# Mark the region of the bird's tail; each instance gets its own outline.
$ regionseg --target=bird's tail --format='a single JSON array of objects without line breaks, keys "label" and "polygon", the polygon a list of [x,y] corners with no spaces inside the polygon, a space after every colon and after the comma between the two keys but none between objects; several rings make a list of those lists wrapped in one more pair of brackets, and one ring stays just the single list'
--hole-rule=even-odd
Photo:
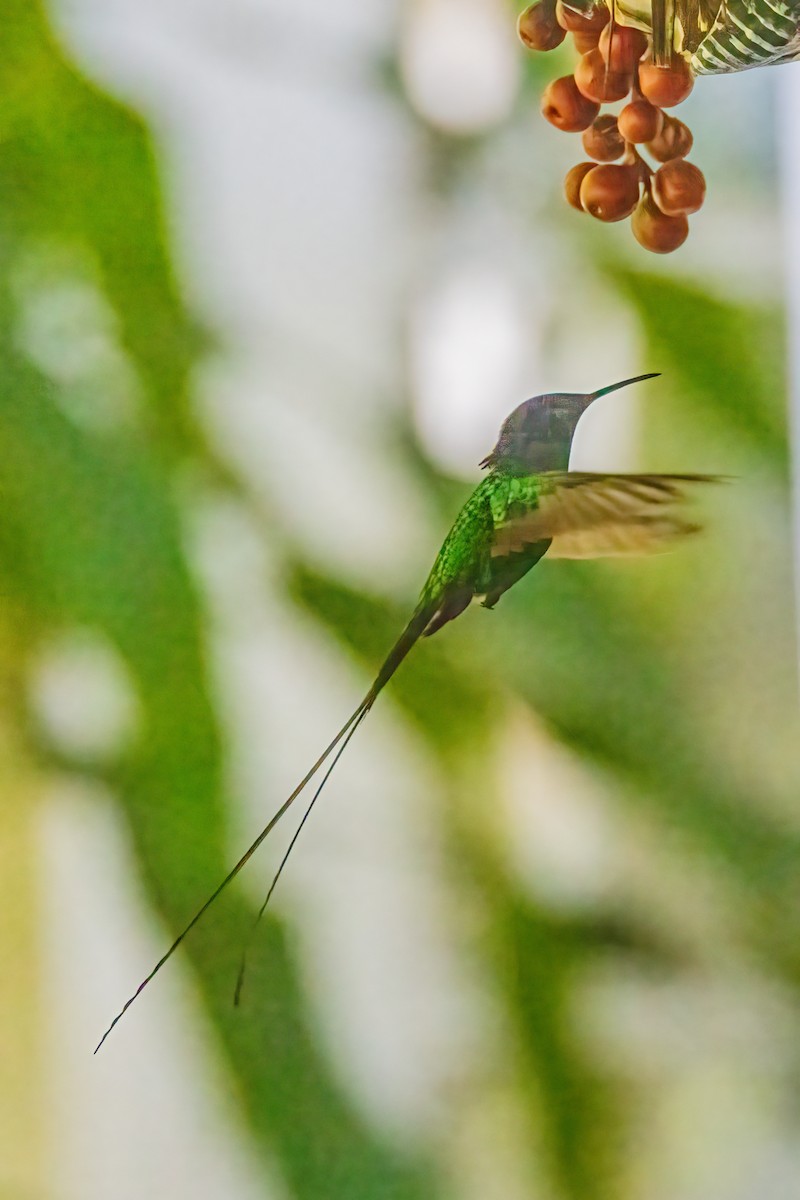
[{"label": "bird's tail", "polygon": [[[404,630],[387,656],[367,694],[301,781],[268,822],[242,856],[200,908],[128,1000],[111,1023],[93,1052],[98,1052],[111,1032],[140,994],[166,964],[190,932],[226,888],[231,884],[301,793],[334,754],[332,760],[306,810],[298,828],[276,873],[265,900],[254,922],[253,930],[261,919],[291,851],[314,805],[350,740],[381,692],[424,631],[432,615],[431,605],[421,601]],[[241,992],[245,969],[246,945],[234,995],[237,1003]]]},{"label": "bird's tail", "polygon": [[410,620],[384,661],[364,702],[368,711],[380,692],[384,688],[415,644],[423,634],[435,612],[437,606],[423,599],[418,605]]}]

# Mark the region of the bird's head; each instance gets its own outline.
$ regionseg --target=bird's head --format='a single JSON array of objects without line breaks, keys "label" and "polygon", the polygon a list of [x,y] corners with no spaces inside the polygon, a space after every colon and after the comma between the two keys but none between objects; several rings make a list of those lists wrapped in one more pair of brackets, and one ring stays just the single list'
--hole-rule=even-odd
[{"label": "bird's head", "polygon": [[580,418],[592,402],[600,397],[640,381],[656,377],[656,372],[621,381],[589,394],[565,393],[545,394],[528,399],[517,407],[504,422],[494,449],[479,465],[483,468],[502,468],[520,472],[566,469],[572,440]]}]

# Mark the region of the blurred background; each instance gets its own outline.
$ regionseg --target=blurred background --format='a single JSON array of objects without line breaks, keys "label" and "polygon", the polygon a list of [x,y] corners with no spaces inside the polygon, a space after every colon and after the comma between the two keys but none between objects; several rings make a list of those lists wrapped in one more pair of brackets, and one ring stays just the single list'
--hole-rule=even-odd
[{"label": "blurred background", "polygon": [[[683,108],[710,191],[685,247],[666,261],[644,254],[623,226],[603,227],[564,205],[560,180],[583,151],[537,116],[544,82],[570,69],[568,51],[534,59],[517,44],[511,0],[347,0],[312,8],[278,0],[3,0],[0,129],[0,962],[0,1196],[5,1200],[96,1200],[191,1196],[195,1200],[744,1200],[795,1196],[800,1165],[800,811],[787,370],[796,186],[779,161],[800,162],[787,114],[800,100],[796,66],[701,80]],[[110,1019],[355,706],[408,614],[439,545],[507,411],[534,392],[593,389],[644,370],[663,378],[595,405],[577,436],[572,465],[585,469],[725,472],[736,479],[703,500],[706,533],[670,557],[632,562],[544,563],[491,614],[477,608],[412,655],[353,743],[300,842],[255,942],[242,1008],[230,1003],[242,941],[295,824],[288,818],[93,1059],[91,1051]]]}]

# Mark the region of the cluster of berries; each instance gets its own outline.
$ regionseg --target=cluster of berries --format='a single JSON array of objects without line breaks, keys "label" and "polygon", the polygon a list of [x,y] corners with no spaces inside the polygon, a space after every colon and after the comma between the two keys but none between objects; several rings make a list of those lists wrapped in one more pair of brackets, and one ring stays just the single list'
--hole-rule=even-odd
[{"label": "cluster of berries", "polygon": [[[649,38],[641,31],[611,22],[608,8],[601,2],[584,15],[570,8],[560,0],[538,0],[521,14],[518,24],[520,38],[528,48],[543,51],[555,49],[570,32],[580,57],[574,72],[547,85],[542,100],[542,113],[555,127],[568,132],[583,132],[583,148],[591,160],[573,166],[565,180],[565,196],[572,206],[608,223],[631,217],[634,236],[644,248],[657,253],[672,253],[688,236],[688,217],[703,205],[706,184],[701,170],[685,160],[694,138],[685,124],[662,111],[684,101],[693,87],[693,76],[687,64],[678,56],[667,66],[658,66],[651,57]],[[629,98],[617,116],[600,111],[603,104]],[[655,170],[643,156],[644,148],[659,165]]]}]

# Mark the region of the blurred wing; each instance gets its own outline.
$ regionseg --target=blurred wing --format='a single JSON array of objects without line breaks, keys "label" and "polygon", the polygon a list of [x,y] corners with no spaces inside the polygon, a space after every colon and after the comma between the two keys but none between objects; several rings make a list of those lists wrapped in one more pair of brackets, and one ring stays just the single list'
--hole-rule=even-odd
[{"label": "blurred wing", "polygon": [[643,518],[623,524],[561,535],[553,539],[547,553],[549,558],[588,559],[607,557],[639,556],[670,551],[675,542],[701,530],[700,525],[675,518]]},{"label": "blurred wing", "polygon": [[537,542],[551,540],[548,556],[564,558],[586,558],[648,554],[670,549],[673,542],[698,530],[698,525],[683,518],[678,510],[691,499],[696,485],[717,481],[717,477],[697,475],[613,475],[568,472],[544,474],[537,506],[521,512],[517,509],[496,530],[491,552],[493,557],[516,553]]}]

